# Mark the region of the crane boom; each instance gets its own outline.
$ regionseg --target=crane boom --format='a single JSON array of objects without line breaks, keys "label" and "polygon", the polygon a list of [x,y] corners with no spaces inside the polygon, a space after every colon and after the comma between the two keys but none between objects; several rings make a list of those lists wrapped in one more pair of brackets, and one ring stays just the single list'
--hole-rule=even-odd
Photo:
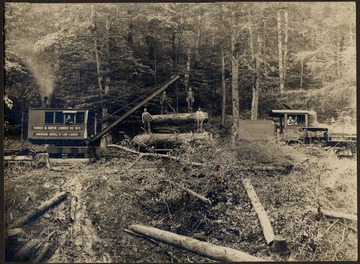
[{"label": "crane boom", "polygon": [[174,76],[153,93],[131,109],[123,115],[113,123],[102,130],[92,138],[88,141],[88,144],[94,143],[107,133],[118,124],[126,118],[131,114],[148,102],[156,96],[165,90],[167,87],[180,78],[180,77],[181,76],[178,75]]}]

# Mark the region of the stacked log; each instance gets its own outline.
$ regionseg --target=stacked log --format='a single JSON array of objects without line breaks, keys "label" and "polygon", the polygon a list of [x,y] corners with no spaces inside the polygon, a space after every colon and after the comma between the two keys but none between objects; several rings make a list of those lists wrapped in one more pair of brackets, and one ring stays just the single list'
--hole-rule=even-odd
[{"label": "stacked log", "polygon": [[[193,123],[196,119],[196,113],[173,113],[175,114],[157,115],[152,115],[152,123],[187,123],[191,122]],[[204,118],[204,122],[207,122],[209,118],[209,114],[206,112],[202,112],[205,119]]]},{"label": "stacked log", "polygon": [[211,134],[207,132],[202,132],[204,133],[192,133],[170,134],[162,134],[158,133],[148,134],[143,134],[135,136],[133,140],[134,143],[140,146],[158,145],[165,144],[178,145],[190,142],[198,141],[199,140],[208,142],[212,140],[212,136]]}]

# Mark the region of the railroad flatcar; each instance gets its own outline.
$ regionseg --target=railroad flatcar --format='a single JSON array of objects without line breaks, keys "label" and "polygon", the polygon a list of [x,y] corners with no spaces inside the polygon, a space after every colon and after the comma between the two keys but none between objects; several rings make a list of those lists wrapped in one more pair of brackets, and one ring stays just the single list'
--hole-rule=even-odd
[{"label": "railroad flatcar", "polygon": [[28,127],[28,137],[29,141],[35,144],[45,144],[47,147],[47,151],[51,157],[87,157],[88,149],[86,141],[88,139],[89,127],[88,129],[89,110],[81,109],[67,109],[45,108],[29,108]]}]

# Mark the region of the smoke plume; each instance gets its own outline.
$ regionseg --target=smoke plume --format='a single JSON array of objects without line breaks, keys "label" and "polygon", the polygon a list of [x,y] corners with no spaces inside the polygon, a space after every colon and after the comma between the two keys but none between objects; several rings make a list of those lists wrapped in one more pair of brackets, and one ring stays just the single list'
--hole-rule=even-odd
[{"label": "smoke plume", "polygon": [[15,49],[16,53],[27,65],[39,88],[39,91],[42,98],[46,96],[50,99],[54,90],[56,78],[54,72],[53,68],[45,57],[47,57],[43,54],[37,53],[34,49],[32,45],[27,44],[21,44]]}]

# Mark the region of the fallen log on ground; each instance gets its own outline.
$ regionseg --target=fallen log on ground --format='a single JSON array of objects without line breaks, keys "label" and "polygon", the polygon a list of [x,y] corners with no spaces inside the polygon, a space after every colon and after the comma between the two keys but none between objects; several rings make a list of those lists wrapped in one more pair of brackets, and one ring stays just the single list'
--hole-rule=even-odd
[{"label": "fallen log on ground", "polygon": [[[320,209],[320,213],[326,216],[327,216],[335,218],[342,218],[356,221],[357,219],[357,215],[349,214],[333,211],[326,210],[322,209]],[[311,212],[316,213],[314,214],[318,213],[318,209],[316,208],[308,208]]]},{"label": "fallen log on ground", "polygon": [[[204,166],[204,164],[195,162],[187,161],[174,156],[164,154],[148,153],[141,153],[137,151],[121,146],[113,144],[109,144],[108,147],[116,147],[134,154],[141,155],[141,157],[148,156],[153,157],[166,158],[182,162],[183,163],[190,164],[194,166]],[[131,165],[130,169],[132,167]]]},{"label": "fallen log on ground", "polygon": [[78,198],[76,196],[72,196],[71,200],[70,211],[70,215],[71,221],[75,221],[76,219],[76,210]]},{"label": "fallen log on ground", "polygon": [[48,251],[51,245],[51,243],[46,242],[39,250],[35,259],[33,262],[36,263],[41,263],[43,259]]},{"label": "fallen log on ground", "polygon": [[25,216],[20,218],[11,225],[10,224],[10,228],[19,227],[36,219],[37,218],[46,211],[56,205],[63,201],[67,196],[67,192],[61,192],[57,194],[54,197],[38,206],[34,211]]},{"label": "fallen log on ground", "polygon": [[22,261],[26,261],[31,260],[35,258],[36,250],[35,248],[38,243],[38,241],[34,240],[30,240],[19,248],[19,249],[12,258],[11,260],[17,262]]},{"label": "fallen log on ground", "polygon": [[264,235],[268,245],[270,246],[273,244],[275,237],[271,224],[267,215],[263,207],[260,202],[256,193],[252,185],[251,184],[250,179],[243,179],[242,182],[245,188],[253,206],[258,216],[258,218],[262,227]]},{"label": "fallen log on ground", "polygon": [[207,132],[202,132],[204,133],[190,133],[168,134],[156,133],[148,134],[141,134],[134,137],[133,140],[134,143],[140,146],[162,145],[169,144],[176,145],[180,145],[186,143],[196,141],[202,141],[209,142],[213,139],[212,138],[211,134]]},{"label": "fallen log on ground", "polygon": [[21,245],[25,242],[29,241],[28,235],[24,232],[22,228],[16,228],[5,231],[5,261],[11,261],[16,252]]},{"label": "fallen log on ground", "polygon": [[267,166],[256,165],[252,166],[240,166],[239,168],[240,170],[255,171],[269,172],[278,173],[286,173],[290,172],[293,168],[294,167],[293,165],[281,166]]},{"label": "fallen log on ground", "polygon": [[203,255],[210,258],[221,261],[235,262],[248,261],[264,261],[266,260],[256,257],[252,256],[244,252],[230,248],[222,246],[218,246],[207,242],[204,242],[188,237],[161,230],[156,228],[139,225],[131,225],[130,230],[145,236],[179,247],[183,248],[198,254]]},{"label": "fallen log on ground", "polygon": [[4,156],[4,161],[33,161],[33,157],[29,155],[30,156]]},{"label": "fallen log on ground", "polygon": [[12,237],[16,237],[26,235],[23,230],[22,228],[12,228],[14,229],[10,229],[5,232],[5,238]]}]

